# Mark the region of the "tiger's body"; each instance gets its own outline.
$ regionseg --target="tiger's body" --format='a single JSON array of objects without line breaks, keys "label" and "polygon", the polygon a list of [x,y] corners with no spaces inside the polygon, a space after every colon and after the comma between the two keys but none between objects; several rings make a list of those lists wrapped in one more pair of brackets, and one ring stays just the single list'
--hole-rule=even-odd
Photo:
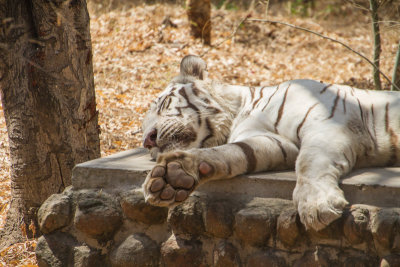
[{"label": "tiger's body", "polygon": [[296,187],[293,193],[293,198],[303,225],[319,230],[341,216],[343,208],[348,204],[338,184],[339,179],[354,168],[378,166],[400,165],[400,94],[396,92],[381,92],[357,89],[347,86],[326,84],[310,80],[294,80],[270,87],[251,87],[228,85],[215,82],[206,78],[205,62],[193,55],[183,58],[181,65],[181,75],[174,79],[155,101],[149,111],[143,124],[145,146],[149,148],[154,156],[158,153],[157,164],[149,174],[143,185],[146,200],[154,205],[169,206],[184,201],[196,186],[209,180],[228,178],[247,173],[272,170],[295,169],[297,177]]}]

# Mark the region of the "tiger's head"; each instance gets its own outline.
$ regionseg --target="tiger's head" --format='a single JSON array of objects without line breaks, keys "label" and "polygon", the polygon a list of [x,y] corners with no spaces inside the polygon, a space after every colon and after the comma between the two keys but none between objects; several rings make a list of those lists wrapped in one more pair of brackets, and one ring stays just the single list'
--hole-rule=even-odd
[{"label": "tiger's head", "polygon": [[155,158],[159,152],[165,152],[177,149],[186,150],[191,148],[208,147],[220,145],[226,143],[229,134],[232,121],[232,116],[227,108],[223,98],[216,92],[215,83],[207,78],[207,67],[205,62],[199,57],[190,55],[183,58],[180,65],[180,75],[172,80],[163,92],[151,103],[150,108],[145,117],[142,124],[143,136],[143,145],[150,150],[152,157]]}]

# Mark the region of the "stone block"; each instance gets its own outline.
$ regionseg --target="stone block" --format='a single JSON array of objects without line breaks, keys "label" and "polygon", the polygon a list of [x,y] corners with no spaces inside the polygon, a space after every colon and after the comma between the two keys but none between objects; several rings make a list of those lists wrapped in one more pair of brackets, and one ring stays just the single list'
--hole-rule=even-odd
[{"label": "stone block", "polygon": [[301,224],[297,211],[294,206],[282,211],[277,220],[277,237],[285,246],[290,247],[294,246],[299,237]]},{"label": "stone block", "polygon": [[79,192],[76,197],[77,201],[77,204],[74,221],[75,226],[78,230],[91,237],[104,241],[110,238],[115,231],[119,228],[122,222],[121,213],[116,204],[113,196],[101,191],[95,192],[91,191],[89,192]]},{"label": "stone block", "polygon": [[324,228],[318,231],[314,230],[313,228],[307,229],[307,234],[311,240],[313,240],[318,243],[323,243],[324,241],[322,240],[340,240],[343,236],[343,231],[342,229],[343,227],[341,218],[338,219],[334,221]]},{"label": "stone block", "polygon": [[396,267],[400,266],[400,254],[391,254],[393,255],[389,255],[383,258],[380,263],[380,267]]},{"label": "stone block", "polygon": [[168,208],[164,207],[159,207],[153,206],[145,202],[142,192],[136,190],[132,190],[122,194],[120,204],[121,204],[122,210],[126,217],[132,220],[140,222],[151,225],[152,224],[161,224],[165,222],[167,218],[168,214]]},{"label": "stone block", "polygon": [[71,211],[70,198],[63,194],[53,194],[43,203],[38,212],[38,221],[41,232],[46,234],[52,232],[57,229],[61,228],[68,225],[70,221],[71,217]]},{"label": "stone block", "polygon": [[345,216],[343,228],[343,232],[345,237],[349,242],[350,244],[355,245],[359,244],[365,241],[371,239],[371,234],[369,231],[369,211],[367,208],[358,206],[352,206],[349,212]]},{"label": "stone block", "polygon": [[167,241],[162,244],[161,249],[162,266],[175,267],[205,267],[203,251],[202,250],[202,243],[198,240],[185,240],[178,237],[172,235]]},{"label": "stone block", "polygon": [[397,224],[394,232],[394,236],[393,240],[392,251],[394,253],[399,253],[400,255],[400,224]]},{"label": "stone block", "polygon": [[395,230],[397,229],[396,225],[400,223],[400,208],[389,208],[385,209],[382,209],[373,215],[371,226],[371,230],[374,240],[375,244],[379,250],[384,251],[388,251],[392,248],[394,239],[396,235]]},{"label": "stone block", "polygon": [[69,266],[80,267],[95,267],[104,266],[104,259],[101,255],[100,251],[98,250],[91,249],[91,248],[85,245],[81,245],[73,248],[72,252],[73,254],[73,259]]},{"label": "stone block", "polygon": [[155,241],[154,241],[147,236],[143,234],[134,234],[129,236],[117,247],[110,253],[110,261],[112,267],[155,267],[160,265],[160,251],[158,246]]},{"label": "stone block", "polygon": [[203,234],[205,230],[203,219],[203,203],[196,197],[191,196],[188,200],[177,206],[169,210],[168,222],[171,227],[174,234],[177,235],[183,235],[198,236]]},{"label": "stone block", "polygon": [[223,240],[218,243],[214,249],[213,254],[213,266],[216,267],[238,267],[242,266],[240,258],[240,256],[237,249],[234,245],[229,242]]},{"label": "stone block", "polygon": [[294,263],[293,267],[329,267],[337,265],[332,263],[331,263],[327,254],[317,248],[315,251],[311,251],[307,252],[298,260]]},{"label": "stone block", "polygon": [[293,205],[291,201],[279,199],[255,198],[247,204],[243,209],[236,213],[235,220],[234,233],[241,243],[254,246],[261,246],[265,245],[272,233],[275,231],[277,218],[282,210],[286,209],[288,207]]},{"label": "stone block", "polygon": [[276,255],[271,251],[266,251],[268,252],[258,252],[253,254],[249,256],[247,260],[246,267],[283,267],[288,266],[284,259],[285,258],[280,257]]},{"label": "stone block", "polygon": [[234,220],[233,210],[232,205],[234,205],[233,201],[225,200],[216,200],[212,201],[207,204],[206,210],[204,214],[205,231],[213,236],[221,238],[228,238],[230,235],[231,237]]},{"label": "stone block", "polygon": [[346,256],[346,257],[342,265],[344,267],[374,267],[378,265],[378,260],[371,257],[366,256],[352,257]]},{"label": "stone block", "polygon": [[37,245],[35,250],[37,261],[39,267],[60,267],[69,266],[70,259],[74,248],[77,244],[75,239],[69,235],[61,232],[55,232],[57,233],[41,236],[38,240]]}]

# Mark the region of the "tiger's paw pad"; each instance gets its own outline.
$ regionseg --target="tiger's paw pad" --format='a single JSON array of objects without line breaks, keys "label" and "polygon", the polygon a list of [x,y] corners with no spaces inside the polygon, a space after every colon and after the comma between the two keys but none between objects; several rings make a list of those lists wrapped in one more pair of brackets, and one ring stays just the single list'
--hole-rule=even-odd
[{"label": "tiger's paw pad", "polygon": [[[185,172],[180,162],[173,161],[163,166],[159,165],[155,166],[146,179],[143,186],[146,201],[153,205],[162,206],[169,206],[186,200],[197,184],[197,180],[192,176]],[[203,166],[204,170],[202,170],[207,172],[207,167]],[[199,173],[200,172],[200,165],[199,168]]]}]

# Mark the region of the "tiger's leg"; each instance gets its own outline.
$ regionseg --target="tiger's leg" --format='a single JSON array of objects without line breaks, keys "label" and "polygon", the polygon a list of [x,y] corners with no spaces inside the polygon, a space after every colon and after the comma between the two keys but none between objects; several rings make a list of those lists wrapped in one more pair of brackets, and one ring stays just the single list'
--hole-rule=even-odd
[{"label": "tiger's leg", "polygon": [[298,152],[298,148],[291,142],[272,133],[264,136],[254,136],[238,142],[226,144],[218,147],[193,149],[186,151],[178,151],[161,154],[157,159],[157,164],[148,175],[142,187],[146,201],[154,205],[163,206],[170,206],[178,203],[184,201],[195,188],[200,184],[213,179],[230,178],[241,174],[267,170],[272,170],[293,168]]},{"label": "tiger's leg", "polygon": [[343,191],[339,188],[338,183],[341,176],[349,172],[355,164],[355,153],[345,136],[341,136],[337,131],[331,131],[337,134],[333,137],[326,133],[322,133],[311,135],[309,140],[302,142],[300,152],[296,164],[297,183],[293,193],[293,199],[299,213],[301,222],[308,228],[312,228],[316,230],[322,229],[341,216],[343,210],[348,203],[344,197]]}]

